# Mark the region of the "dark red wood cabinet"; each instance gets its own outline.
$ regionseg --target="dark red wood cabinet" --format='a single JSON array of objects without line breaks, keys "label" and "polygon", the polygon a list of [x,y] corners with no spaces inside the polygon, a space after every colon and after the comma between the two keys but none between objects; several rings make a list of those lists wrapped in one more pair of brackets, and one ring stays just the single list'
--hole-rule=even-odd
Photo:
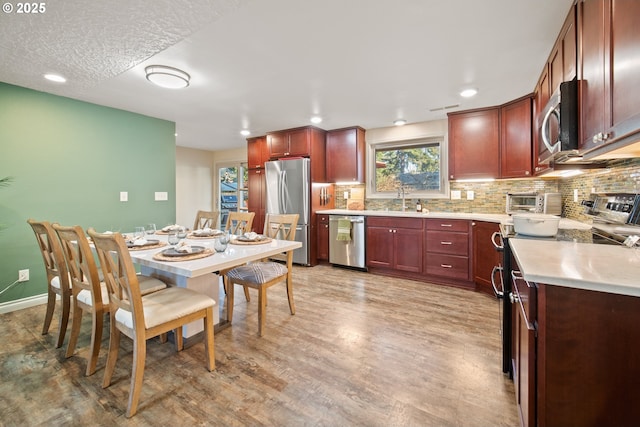
[{"label": "dark red wood cabinet", "polygon": [[532,124],[532,96],[526,96],[526,97],[516,100],[502,106],[500,110],[500,178],[513,178],[530,177],[532,174],[533,163]]},{"label": "dark red wood cabinet", "polygon": [[423,219],[413,218],[383,217],[373,216],[367,218],[366,235],[366,263],[368,267],[386,269],[388,273],[394,271],[416,273],[422,273],[423,243]]},{"label": "dark red wood cabinet", "polygon": [[449,161],[449,180],[469,179],[500,178],[500,142],[499,117],[500,111],[498,107],[452,113],[448,113],[448,122],[449,132],[448,139]]},{"label": "dark red wood cabinet", "polygon": [[471,262],[471,251],[472,245],[470,229],[470,222],[466,220],[427,219],[425,236],[426,246],[424,257],[424,273],[429,276],[440,276],[457,283],[461,282],[470,285],[470,278],[472,269]]},{"label": "dark red wood cabinet", "polygon": [[329,215],[325,214],[318,214],[316,218],[317,218],[317,259],[327,261],[329,260]]},{"label": "dark red wood cabinet", "polygon": [[512,344],[515,390],[522,426],[636,426],[640,417],[640,351],[640,297],[528,282],[520,279],[514,281],[515,298],[513,304],[514,327]]},{"label": "dark red wood cabinet", "polygon": [[264,169],[248,169],[248,181],[247,185],[248,189],[248,204],[247,202],[248,211],[255,213],[253,224],[253,231],[260,233],[263,232],[266,209],[266,182]]},{"label": "dark red wood cabinet", "polygon": [[497,223],[481,221],[472,221],[473,259],[473,277],[476,291],[482,292],[493,296],[494,294],[491,278],[494,266],[500,264],[502,255],[497,251],[492,242],[493,233],[499,232],[499,226]]},{"label": "dark red wood cabinet", "polygon": [[326,165],[328,182],[343,182],[365,183],[365,129],[358,127],[352,127],[343,129],[331,130],[327,132],[326,141],[326,149],[327,161]]},{"label": "dark red wood cabinet", "polygon": [[640,134],[640,97],[637,92],[640,87],[640,34],[637,17],[640,16],[640,2],[633,0],[579,0],[580,66],[581,129],[582,133],[580,149],[584,152],[593,149],[606,153],[608,144],[619,142],[614,149],[637,141]]},{"label": "dark red wood cabinet", "polygon": [[266,136],[260,136],[256,137],[247,139],[247,156],[248,160],[247,165],[248,169],[265,168],[265,162],[269,160],[269,156],[266,141]]}]

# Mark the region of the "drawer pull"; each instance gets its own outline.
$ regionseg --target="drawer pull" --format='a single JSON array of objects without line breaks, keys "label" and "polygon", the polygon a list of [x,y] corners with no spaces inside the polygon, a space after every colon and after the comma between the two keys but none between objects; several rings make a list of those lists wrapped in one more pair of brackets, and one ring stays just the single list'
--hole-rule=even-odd
[{"label": "drawer pull", "polygon": [[454,243],[447,241],[441,241],[440,244],[443,245],[451,245]]},{"label": "drawer pull", "polygon": [[441,264],[441,267],[444,268],[452,268],[452,265],[446,264]]},{"label": "drawer pull", "polygon": [[452,224],[440,224],[441,227],[452,227]]}]

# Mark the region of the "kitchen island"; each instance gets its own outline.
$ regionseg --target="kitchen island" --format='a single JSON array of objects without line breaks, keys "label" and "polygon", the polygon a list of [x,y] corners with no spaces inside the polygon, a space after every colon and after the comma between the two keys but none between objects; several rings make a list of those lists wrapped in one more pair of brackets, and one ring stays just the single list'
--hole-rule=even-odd
[{"label": "kitchen island", "polygon": [[512,360],[516,398],[522,425],[624,426],[637,425],[640,415],[640,338],[640,250],[623,246],[510,238],[509,243],[517,265],[514,265],[512,302],[513,307]]}]

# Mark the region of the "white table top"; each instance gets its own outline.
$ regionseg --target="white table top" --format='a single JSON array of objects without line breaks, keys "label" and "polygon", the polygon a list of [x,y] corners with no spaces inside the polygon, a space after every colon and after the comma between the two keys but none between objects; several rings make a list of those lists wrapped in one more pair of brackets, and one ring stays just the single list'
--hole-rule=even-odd
[{"label": "white table top", "polygon": [[542,284],[556,285],[611,293],[632,296],[640,296],[640,249],[634,249],[624,246],[527,239],[510,239],[509,243],[525,280]]},{"label": "white table top", "polygon": [[[302,243],[295,241],[273,240],[265,244],[249,245],[238,245],[230,243],[224,253],[215,253],[208,257],[192,260],[172,262],[159,261],[152,259],[155,254],[168,248],[167,246],[146,250],[133,250],[129,252],[133,262],[140,265],[186,277],[195,277],[230,268],[252,261],[284,252],[291,249],[301,248]],[[213,239],[185,239],[190,245],[207,247],[213,250]],[[151,238],[166,241],[167,235],[155,235]]]}]

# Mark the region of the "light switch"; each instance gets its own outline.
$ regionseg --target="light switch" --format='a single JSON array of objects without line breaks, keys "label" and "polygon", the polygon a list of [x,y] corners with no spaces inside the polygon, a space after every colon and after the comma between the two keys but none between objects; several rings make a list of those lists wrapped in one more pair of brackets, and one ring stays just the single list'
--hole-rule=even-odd
[{"label": "light switch", "polygon": [[578,193],[578,189],[574,189],[573,192],[573,201],[577,203],[578,201],[579,194]]},{"label": "light switch", "polygon": [[128,200],[128,192],[124,191],[120,192],[120,201],[123,202],[127,202]]},{"label": "light switch", "polygon": [[452,190],[451,193],[451,199],[454,200],[460,200],[461,198],[461,191],[459,190]]},{"label": "light switch", "polygon": [[168,193],[166,192],[155,192],[155,201],[167,201],[168,199]]}]

